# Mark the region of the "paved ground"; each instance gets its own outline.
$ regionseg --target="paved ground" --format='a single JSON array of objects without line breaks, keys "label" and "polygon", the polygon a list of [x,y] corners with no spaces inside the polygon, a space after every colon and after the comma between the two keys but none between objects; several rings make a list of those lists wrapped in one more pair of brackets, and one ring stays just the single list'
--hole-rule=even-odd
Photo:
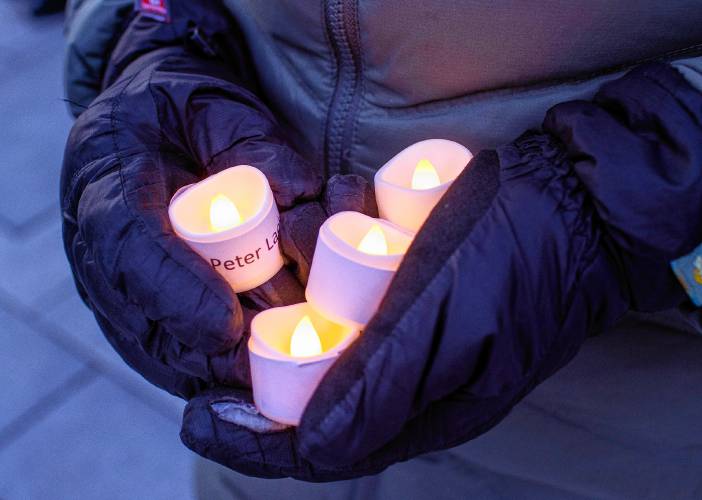
[{"label": "paved ground", "polygon": [[192,464],[195,457],[178,440],[182,403],[148,384],[122,363],[103,338],[91,316],[75,292],[61,245],[58,200],[58,183],[63,147],[71,122],[61,97],[62,19],[58,17],[33,22],[25,14],[27,2],[0,0],[0,76],[0,231],[0,376],[3,392],[0,402],[0,497],[4,500],[44,498],[127,498],[176,499],[192,497]]}]

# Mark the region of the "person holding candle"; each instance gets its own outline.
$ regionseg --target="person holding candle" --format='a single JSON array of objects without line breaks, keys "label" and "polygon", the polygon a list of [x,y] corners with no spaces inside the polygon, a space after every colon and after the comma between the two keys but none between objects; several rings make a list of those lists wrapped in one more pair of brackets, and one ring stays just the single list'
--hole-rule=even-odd
[{"label": "person holding candle", "polygon": [[[648,0],[626,9],[619,4],[564,2],[549,10],[514,2],[496,12],[474,2],[275,2],[140,2],[159,5],[132,12],[133,1],[75,3],[69,25],[68,94],[79,121],[67,148],[63,187],[66,246],[81,290],[113,344],[134,367],[152,381],[189,399],[180,436],[189,448],[232,469],[254,476],[334,481],[375,474],[396,463],[419,457],[402,467],[415,473],[435,497],[449,473],[432,474],[435,458],[422,459],[424,453],[454,447],[492,429],[524,396],[573,358],[587,336],[604,330],[629,309],[655,312],[689,303],[668,265],[701,242],[702,70],[698,57],[702,13],[683,0],[664,6]],[[284,249],[303,281],[310,265],[317,221],[333,211],[300,201],[318,197],[323,178],[350,171],[372,178],[374,170],[407,145],[430,136],[451,138],[481,153],[464,169],[418,232],[376,316],[330,370],[295,429],[262,418],[252,406],[243,362],[228,350],[241,342],[207,344],[232,330],[220,309],[191,314],[203,294],[184,290],[218,289],[238,308],[222,281],[173,240],[161,213],[169,195],[195,178],[185,169],[165,170],[163,165],[190,165],[188,155],[214,172],[230,159],[265,167],[281,209],[293,206],[295,224],[283,212]],[[523,482],[509,473],[452,481],[481,498],[520,492],[539,499],[573,488],[547,488],[543,477]],[[279,129],[272,130],[254,94],[232,85],[229,72],[256,88],[287,127],[287,137],[318,169],[292,158]],[[569,464],[570,435],[547,440],[550,462]],[[179,269],[170,279],[162,247],[205,279],[206,288]],[[665,469],[677,484],[694,485],[700,467]],[[291,301],[273,282],[259,308]],[[649,457],[642,451],[611,475],[623,476]],[[207,372],[218,365],[239,370],[235,381]],[[139,238],[125,230],[134,226],[151,228],[151,238]],[[327,200],[359,200],[367,207],[367,197],[342,193]],[[374,489],[394,491],[380,476],[370,483]],[[146,162],[139,146],[156,146]],[[647,450],[640,442],[625,442],[629,450]],[[504,449],[520,447],[519,431]],[[289,497],[291,492],[274,484],[275,494]],[[225,364],[212,359],[210,352],[225,354]],[[526,426],[521,435],[548,432]],[[586,496],[616,496],[592,491],[585,485]],[[188,100],[178,89],[197,89]],[[133,220],[134,208],[150,225]],[[288,483],[303,494],[314,490]],[[118,202],[124,192],[132,206]],[[329,491],[345,491],[343,482]],[[334,180],[325,189],[335,194]]]}]

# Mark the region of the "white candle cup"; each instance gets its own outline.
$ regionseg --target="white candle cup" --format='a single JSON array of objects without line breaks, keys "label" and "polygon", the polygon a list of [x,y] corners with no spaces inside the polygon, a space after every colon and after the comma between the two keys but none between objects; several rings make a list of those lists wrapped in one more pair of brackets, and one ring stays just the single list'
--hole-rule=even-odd
[{"label": "white candle cup", "polygon": [[[357,212],[340,212],[327,219],[320,229],[305,295],[308,302],[319,314],[341,324],[349,324],[357,328],[362,328],[376,312],[403,257],[412,240],[412,234],[386,221],[373,218]],[[387,240],[388,255],[373,255],[362,252],[356,247],[374,224],[380,226]]]},{"label": "white candle cup", "polygon": [[[251,336],[248,343],[250,364],[254,401],[260,412],[270,419],[290,425],[298,425],[303,412],[312,395],[323,377],[343,350],[349,346],[359,335],[359,331],[350,326],[336,324],[318,315],[306,302],[284,307],[271,308],[256,315],[251,324]],[[307,357],[294,357],[290,355],[291,338],[296,326],[305,315],[309,316],[321,342],[323,354]]]},{"label": "white candle cup", "polygon": [[[453,141],[441,139],[430,139],[413,144],[396,155],[377,171],[374,178],[375,190],[380,217],[411,231],[417,232],[441,198],[472,158],[472,153],[464,146]],[[427,189],[412,189],[412,178],[416,167],[421,160],[428,160],[436,170],[440,184]]]},{"label": "white candle cup", "polygon": [[[199,182],[182,188],[173,196],[169,208],[169,216],[174,231],[197,253],[225,278],[235,292],[243,292],[254,288],[266,282],[280,270],[284,263],[279,246],[279,214],[266,176],[259,170],[246,164],[226,169]],[[217,195],[224,195],[237,207],[242,221],[233,227],[215,233],[210,226],[210,204]]]}]

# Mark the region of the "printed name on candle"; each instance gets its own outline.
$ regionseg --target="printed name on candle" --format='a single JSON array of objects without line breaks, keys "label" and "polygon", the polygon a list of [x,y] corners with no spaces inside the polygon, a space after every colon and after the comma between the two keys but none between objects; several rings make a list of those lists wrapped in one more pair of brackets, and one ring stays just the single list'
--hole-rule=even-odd
[{"label": "printed name on candle", "polygon": [[195,184],[182,187],[173,195],[168,212],[170,221],[175,233],[182,239],[228,282],[236,293],[253,289],[269,280],[283,267],[284,261],[279,245],[280,218],[269,183],[261,171],[249,165],[237,165],[210,176]]},{"label": "printed name on candle", "polygon": [[210,258],[210,264],[213,269],[221,268],[228,271],[232,271],[250,264],[252,264],[261,259],[262,255],[262,251],[269,252],[274,250],[278,252],[279,234],[279,224],[277,228],[270,236],[266,237],[263,245],[248,253],[241,255],[228,256],[228,258]]}]

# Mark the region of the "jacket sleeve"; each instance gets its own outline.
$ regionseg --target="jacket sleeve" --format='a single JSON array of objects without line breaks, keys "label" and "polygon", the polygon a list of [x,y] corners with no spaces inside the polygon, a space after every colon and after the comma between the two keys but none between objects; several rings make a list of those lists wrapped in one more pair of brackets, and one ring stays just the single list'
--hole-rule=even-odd
[{"label": "jacket sleeve", "polygon": [[250,89],[255,85],[244,43],[236,23],[219,0],[208,0],[193,2],[186,0],[172,0],[168,2],[169,18],[168,22],[158,22],[135,10],[133,0],[74,0],[68,5],[66,30],[67,42],[64,67],[64,86],[70,110],[77,117],[93,101],[102,90],[114,82],[127,66],[142,56],[159,49],[187,45],[197,49],[203,56],[220,58],[240,77],[244,86]]},{"label": "jacket sleeve", "polygon": [[587,190],[608,235],[620,249],[621,262],[632,297],[632,309],[650,311],[679,306],[682,287],[676,282],[670,269],[670,262],[692,251],[702,240],[702,94],[694,85],[695,78],[699,78],[699,62],[695,60],[683,67],[658,63],[638,67],[623,78],[604,85],[592,102],[574,101],[553,107],[546,116],[544,129],[559,139],[566,147],[568,158],[574,171]]},{"label": "jacket sleeve", "polygon": [[134,1],[130,0],[73,0],[68,3],[66,15],[66,46],[64,58],[64,85],[70,111],[76,117],[97,97],[110,53],[124,27],[133,14]]}]

